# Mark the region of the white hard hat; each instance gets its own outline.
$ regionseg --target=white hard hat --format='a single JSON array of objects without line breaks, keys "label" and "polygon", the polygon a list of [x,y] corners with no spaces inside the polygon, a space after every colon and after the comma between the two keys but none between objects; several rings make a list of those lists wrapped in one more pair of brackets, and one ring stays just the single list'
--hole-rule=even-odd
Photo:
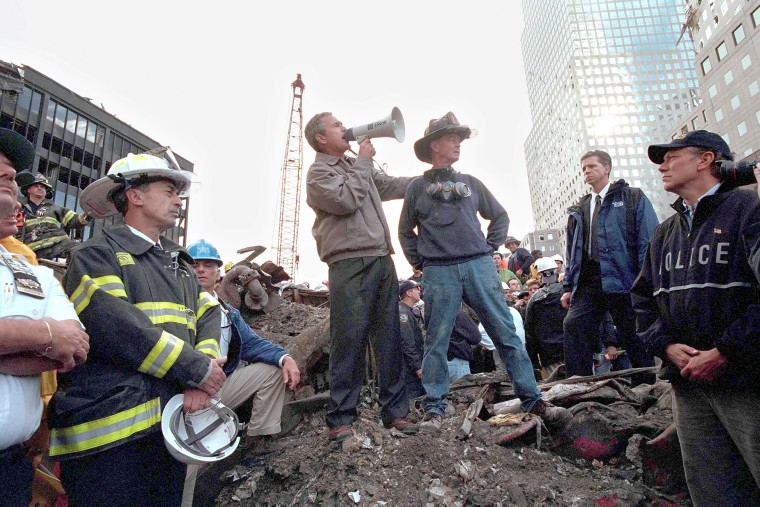
[{"label": "white hard hat", "polygon": [[556,262],[559,262],[564,264],[564,260],[562,256],[558,254],[555,254],[550,258]]},{"label": "white hard hat", "polygon": [[556,262],[551,258],[542,257],[542,258],[536,260],[535,263],[536,271],[540,273],[541,272],[549,270],[556,270],[557,268]]},{"label": "white hard hat", "polygon": [[91,216],[95,218],[105,218],[119,213],[113,202],[113,195],[116,190],[127,188],[137,179],[164,178],[174,181],[178,188],[181,197],[187,197],[191,186],[200,184],[193,173],[181,169],[175,164],[164,158],[148,154],[136,154],[129,153],[126,157],[115,161],[109,169],[107,175],[90,184],[82,191],[79,201],[80,206]]},{"label": "white hard hat", "polygon": [[240,427],[237,416],[234,411],[219,402],[206,409],[187,414],[183,413],[184,395],[178,394],[171,398],[163,411],[161,425],[165,444],[170,454],[179,461],[189,464],[199,464],[215,462],[226,458],[233,454],[240,441],[239,433]]}]

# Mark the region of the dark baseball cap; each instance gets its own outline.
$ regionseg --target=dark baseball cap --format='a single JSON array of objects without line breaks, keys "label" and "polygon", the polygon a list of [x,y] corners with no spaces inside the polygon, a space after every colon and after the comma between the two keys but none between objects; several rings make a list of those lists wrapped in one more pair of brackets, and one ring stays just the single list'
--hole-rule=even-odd
[{"label": "dark baseball cap", "polygon": [[34,159],[35,151],[34,146],[22,135],[12,130],[4,128],[0,128],[0,152],[9,160],[16,171],[20,172],[30,167]]},{"label": "dark baseball cap", "polygon": [[650,160],[657,164],[663,164],[665,153],[672,149],[678,149],[686,147],[698,147],[717,152],[722,153],[725,158],[729,160],[733,160],[733,156],[726,142],[720,135],[704,130],[697,130],[688,132],[677,137],[667,144],[651,145],[648,148],[648,155]]},{"label": "dark baseball cap", "polygon": [[405,292],[416,287],[419,287],[419,284],[413,280],[407,280],[409,279],[399,282],[399,296],[403,296]]}]

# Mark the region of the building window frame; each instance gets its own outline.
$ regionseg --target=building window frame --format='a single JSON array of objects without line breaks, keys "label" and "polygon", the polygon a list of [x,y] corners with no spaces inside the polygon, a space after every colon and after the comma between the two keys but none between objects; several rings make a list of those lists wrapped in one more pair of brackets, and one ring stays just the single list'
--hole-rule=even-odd
[{"label": "building window frame", "polygon": [[709,56],[703,60],[700,65],[704,75],[706,76],[712,69],[712,65],[710,57]]},{"label": "building window frame", "polygon": [[715,50],[718,61],[722,61],[728,54],[728,49],[725,41],[722,41],[716,48]]},{"label": "building window frame", "polygon": [[746,37],[746,35],[742,24],[740,24],[732,31],[732,35],[735,45],[737,45],[743,41]]}]

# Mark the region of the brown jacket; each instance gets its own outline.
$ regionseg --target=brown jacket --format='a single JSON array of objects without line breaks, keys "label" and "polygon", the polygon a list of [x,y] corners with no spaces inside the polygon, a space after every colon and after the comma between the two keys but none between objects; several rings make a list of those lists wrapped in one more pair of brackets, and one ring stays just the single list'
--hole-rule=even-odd
[{"label": "brown jacket", "polygon": [[393,253],[389,229],[380,201],[403,198],[408,184],[413,178],[405,177],[392,177],[374,167],[371,159],[363,157],[357,159],[349,157],[340,158],[318,152],[315,161],[308,170],[306,180],[307,203],[317,214],[312,230],[320,259],[327,264],[346,259],[367,256],[383,256]]}]

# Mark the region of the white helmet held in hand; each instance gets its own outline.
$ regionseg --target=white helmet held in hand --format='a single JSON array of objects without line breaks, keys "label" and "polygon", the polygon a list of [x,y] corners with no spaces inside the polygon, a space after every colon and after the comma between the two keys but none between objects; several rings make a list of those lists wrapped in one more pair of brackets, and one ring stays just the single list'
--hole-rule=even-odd
[{"label": "white helmet held in hand", "polygon": [[215,462],[226,458],[233,454],[240,441],[239,433],[240,427],[237,416],[234,411],[219,402],[206,409],[187,414],[183,412],[184,394],[179,394],[172,397],[164,409],[162,416],[161,426],[165,444],[170,454],[179,461],[189,464],[199,464]]}]

